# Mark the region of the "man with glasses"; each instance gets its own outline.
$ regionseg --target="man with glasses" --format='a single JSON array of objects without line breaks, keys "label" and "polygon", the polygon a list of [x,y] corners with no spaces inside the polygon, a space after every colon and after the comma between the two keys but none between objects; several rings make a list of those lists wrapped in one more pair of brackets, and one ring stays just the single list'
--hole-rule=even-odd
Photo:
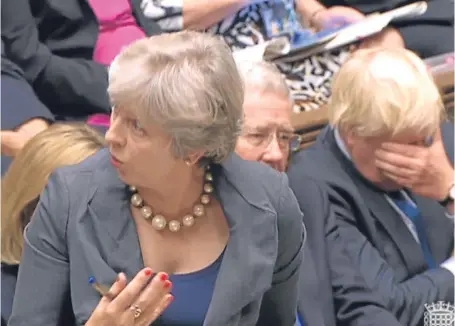
[{"label": "man with glasses", "polygon": [[[374,326],[396,326],[400,325],[396,318],[386,310],[385,305],[366,286],[363,279],[352,266],[351,261],[344,249],[344,244],[340,237],[325,192],[313,182],[308,180],[308,193],[300,203],[307,232],[307,241],[304,251],[304,259],[301,272],[299,308],[297,314],[298,325],[307,326],[365,325]],[[271,64],[263,62],[252,62],[242,61],[237,64],[245,80],[244,123],[243,130],[237,142],[236,152],[245,159],[260,161],[281,172],[285,173],[291,153],[299,149],[299,136],[294,134],[291,122],[293,102],[285,80],[278,70]]]},{"label": "man with glasses", "polygon": [[291,115],[293,104],[286,82],[277,69],[273,66],[264,62],[253,63],[249,62],[238,62],[239,69],[245,76],[244,127],[241,135],[238,140],[236,150],[239,155],[248,160],[262,161],[280,172],[285,172],[290,152],[299,147],[299,136],[294,133],[291,123]]}]

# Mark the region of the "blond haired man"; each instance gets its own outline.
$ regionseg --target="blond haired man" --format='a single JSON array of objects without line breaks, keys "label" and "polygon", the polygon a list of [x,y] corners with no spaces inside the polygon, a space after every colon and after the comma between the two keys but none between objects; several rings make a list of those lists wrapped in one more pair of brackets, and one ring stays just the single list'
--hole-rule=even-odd
[{"label": "blond haired man", "polygon": [[309,176],[328,191],[329,199],[336,216],[341,235],[346,241],[348,251],[356,266],[371,288],[387,300],[389,308],[405,326],[419,325],[422,321],[425,309],[424,304],[440,301],[453,302],[454,295],[453,240],[453,220],[447,216],[453,213],[453,167],[444,149],[442,138],[453,137],[453,128],[441,138],[440,127],[444,114],[438,91],[423,62],[412,52],[402,49],[375,49],[358,51],[341,69],[333,84],[333,93],[329,108],[331,126],[323,131],[313,148],[296,155],[289,173],[292,188],[300,201],[306,190],[301,180]]}]

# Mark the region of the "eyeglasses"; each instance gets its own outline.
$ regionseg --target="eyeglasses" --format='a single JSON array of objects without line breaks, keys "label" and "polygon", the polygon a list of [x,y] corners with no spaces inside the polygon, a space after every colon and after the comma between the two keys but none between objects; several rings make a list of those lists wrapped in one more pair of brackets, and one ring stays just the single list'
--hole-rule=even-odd
[{"label": "eyeglasses", "polygon": [[298,151],[300,148],[301,140],[301,136],[297,134],[286,132],[271,133],[257,132],[248,132],[242,135],[251,145],[258,148],[265,149],[269,146],[275,136],[280,149],[285,150],[289,150],[292,152]]}]

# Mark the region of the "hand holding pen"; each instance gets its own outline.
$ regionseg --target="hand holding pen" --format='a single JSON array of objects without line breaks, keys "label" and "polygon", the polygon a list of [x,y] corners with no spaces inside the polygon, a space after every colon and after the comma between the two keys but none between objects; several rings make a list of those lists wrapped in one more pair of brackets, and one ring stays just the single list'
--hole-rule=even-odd
[{"label": "hand holding pen", "polygon": [[168,279],[167,273],[158,273],[152,278],[152,270],[149,268],[144,268],[127,284],[126,274],[120,273],[115,283],[109,288],[96,282],[95,278],[90,278],[89,282],[102,296],[101,300],[88,321],[84,326],[148,326],[157,319],[173,300],[171,292],[172,284]]}]

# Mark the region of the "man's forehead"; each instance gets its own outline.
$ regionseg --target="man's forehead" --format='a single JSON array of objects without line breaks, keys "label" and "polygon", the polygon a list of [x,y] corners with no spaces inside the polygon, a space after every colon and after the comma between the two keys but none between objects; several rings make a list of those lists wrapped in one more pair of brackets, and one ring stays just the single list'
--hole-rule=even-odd
[{"label": "man's forehead", "polygon": [[280,121],[274,120],[266,120],[246,119],[245,122],[245,127],[250,128],[248,129],[265,130],[276,129],[286,131],[292,131],[293,129],[289,121],[284,120]]}]

